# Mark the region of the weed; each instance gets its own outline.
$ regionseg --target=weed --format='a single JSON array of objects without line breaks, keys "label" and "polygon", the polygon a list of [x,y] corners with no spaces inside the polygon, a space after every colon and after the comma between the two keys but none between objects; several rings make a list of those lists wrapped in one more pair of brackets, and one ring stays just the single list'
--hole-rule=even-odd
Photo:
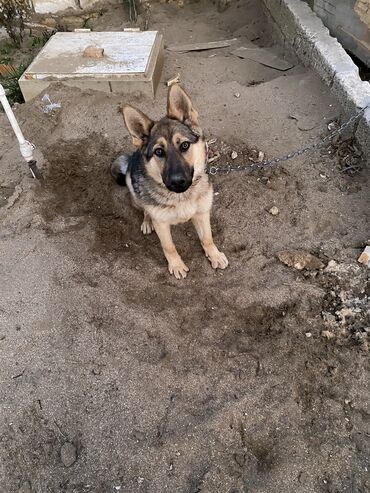
[{"label": "weed", "polygon": [[10,38],[15,46],[20,46],[23,40],[25,27],[25,23],[33,11],[32,0],[0,0],[0,25],[4,26]]},{"label": "weed", "polygon": [[15,103],[23,103],[24,99],[21,90],[19,86],[18,81],[26,69],[29,63],[21,63],[18,67],[14,68],[10,68],[8,72],[0,77],[0,82],[4,88],[10,105],[12,105]]}]

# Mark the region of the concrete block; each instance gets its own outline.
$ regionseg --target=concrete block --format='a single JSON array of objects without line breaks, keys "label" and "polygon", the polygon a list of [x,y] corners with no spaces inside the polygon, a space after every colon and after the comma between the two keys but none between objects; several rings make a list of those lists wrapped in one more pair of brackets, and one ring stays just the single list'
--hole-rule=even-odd
[{"label": "concrete block", "polygon": [[[160,78],[163,65],[164,51],[162,36],[154,30],[144,32],[90,32],[56,33],[48,42],[22,76],[19,82],[23,94],[26,101],[34,97],[54,82],[63,82],[69,85],[84,88],[123,93],[141,92],[149,96],[153,97]],[[104,55],[100,58],[90,58],[84,56],[85,48],[92,46],[104,49]]]}]

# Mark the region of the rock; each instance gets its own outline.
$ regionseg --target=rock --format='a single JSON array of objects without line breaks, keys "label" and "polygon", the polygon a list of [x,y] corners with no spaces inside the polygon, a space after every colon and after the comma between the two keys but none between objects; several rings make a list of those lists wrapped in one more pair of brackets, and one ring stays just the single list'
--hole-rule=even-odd
[{"label": "rock", "polygon": [[310,332],[306,332],[305,334],[307,338],[311,338],[312,337],[312,333]]},{"label": "rock", "polygon": [[325,331],[322,331],[321,335],[329,340],[333,339],[336,336],[333,333],[327,330],[323,330]]},{"label": "rock", "polygon": [[263,162],[265,157],[265,156],[264,152],[260,151],[258,153],[258,162]]},{"label": "rock", "polygon": [[77,458],[77,450],[75,446],[71,443],[69,442],[65,442],[61,448],[60,453],[61,460],[63,464],[65,467],[69,467],[73,465],[76,462]]},{"label": "rock", "polygon": [[234,96],[236,98],[240,98],[240,93],[235,93]]},{"label": "rock", "polygon": [[366,246],[364,250],[358,259],[358,262],[368,267],[370,267],[370,246]]},{"label": "rock", "polygon": [[231,159],[235,160],[238,156],[238,153],[235,151],[234,150],[231,154]]},{"label": "rock", "polygon": [[274,216],[278,215],[279,213],[279,211],[277,207],[275,206],[273,206],[269,211],[270,214]]},{"label": "rock", "polygon": [[87,46],[89,47],[85,48],[83,55],[84,57],[95,58],[102,58],[104,55],[104,49],[99,47],[93,46]]},{"label": "rock", "polygon": [[317,270],[321,269],[325,266],[318,258],[307,252],[303,250],[286,250],[278,253],[277,256],[280,261],[289,267],[292,267],[300,271],[304,269],[309,270]]}]

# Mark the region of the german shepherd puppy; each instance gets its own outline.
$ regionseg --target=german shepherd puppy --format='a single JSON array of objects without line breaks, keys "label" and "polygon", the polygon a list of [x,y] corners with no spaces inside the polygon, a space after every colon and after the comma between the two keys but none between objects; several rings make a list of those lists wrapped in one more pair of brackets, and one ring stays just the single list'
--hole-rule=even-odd
[{"label": "german shepherd puppy", "polygon": [[171,237],[171,225],[192,220],[205,253],[213,268],[226,269],[228,262],[226,256],[218,250],[213,241],[210,223],[210,213],[213,197],[213,190],[205,170],[207,158],[207,145],[198,122],[198,115],[189,97],[179,85],[174,85],[169,88],[167,107],[167,116],[155,122],[139,110],[129,105],[125,105],[122,110],[125,124],[137,149],[131,156],[123,155],[113,163],[111,168],[112,174],[119,184],[127,184],[133,198],[134,205],[143,210],[144,217],[141,229],[144,234],[148,234],[155,230],[158,236],[168,263],[169,272],[178,279],[185,278],[189,270],[178,253]]}]

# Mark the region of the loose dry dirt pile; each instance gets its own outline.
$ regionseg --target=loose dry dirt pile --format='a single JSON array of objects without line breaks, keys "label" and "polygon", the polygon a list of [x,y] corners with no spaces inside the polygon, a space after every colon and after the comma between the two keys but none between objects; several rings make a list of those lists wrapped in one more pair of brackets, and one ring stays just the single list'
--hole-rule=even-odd
[{"label": "loose dry dirt pile", "polygon": [[[0,220],[0,349],[1,355],[0,490],[4,492],[71,493],[201,493],[360,493],[370,492],[369,313],[367,269],[355,262],[369,237],[368,173],[362,168],[352,175],[343,172],[343,164],[333,153],[317,154],[253,175],[234,174],[214,178],[215,194],[213,225],[215,239],[231,261],[228,270],[214,273],[204,256],[190,223],[174,229],[175,243],[192,272],[181,283],[168,275],[157,237],[140,235],[141,214],[131,208],[128,192],[112,183],[107,169],[111,159],[130,145],[118,109],[122,99],[115,95],[76,91],[61,86],[47,92],[53,102],[61,102],[61,110],[45,115],[40,99],[17,108],[16,113],[28,138],[37,145],[45,179],[40,185],[31,180],[19,157],[18,148],[4,116],[0,116]],[[298,66],[284,73],[230,56],[228,50],[181,54],[167,53],[163,81],[179,72],[199,111],[204,128],[223,156],[215,164],[225,162],[232,149],[247,158],[254,148],[273,157],[317,140],[339,113],[324,87],[310,71]],[[253,38],[262,45],[273,45],[257,1],[234,4],[221,17],[211,4],[190,4],[181,10],[173,6],[153,5],[152,27],[164,31],[167,43],[229,39],[239,35],[237,46]],[[318,257],[326,267],[320,271],[298,271],[283,264],[275,257],[279,251],[300,248]],[[156,103],[138,97],[129,99],[155,118],[164,111],[166,88],[161,84]],[[268,212],[275,205],[278,215]]]}]

